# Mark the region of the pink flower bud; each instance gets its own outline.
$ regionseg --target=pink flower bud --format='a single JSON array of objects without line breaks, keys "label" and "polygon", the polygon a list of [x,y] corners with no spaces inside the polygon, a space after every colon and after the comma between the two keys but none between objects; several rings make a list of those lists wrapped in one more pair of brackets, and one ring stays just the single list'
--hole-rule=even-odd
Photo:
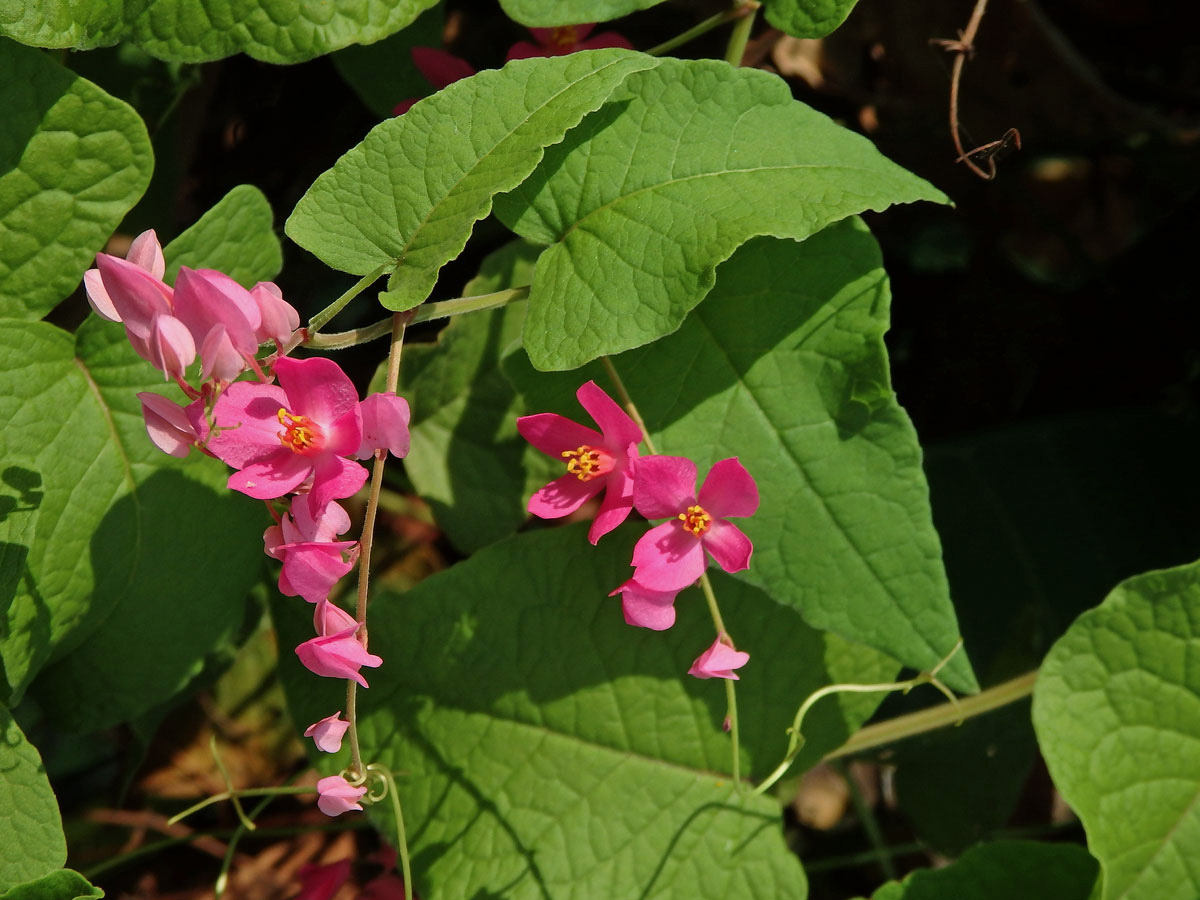
[{"label": "pink flower bud", "polygon": [[318,796],[318,808],[325,814],[329,816],[336,816],[351,810],[362,810],[362,806],[356,801],[368,792],[365,787],[354,787],[343,777],[339,775],[334,775],[319,780],[317,784]]},{"label": "pink flower bud", "polygon": [[325,677],[352,679],[365,688],[370,687],[358,669],[363,666],[374,668],[382,664],[382,658],[367,652],[355,635],[359,627],[356,622],[352,627],[324,636],[318,636],[297,646],[295,651],[303,665],[315,674]]},{"label": "pink flower bud", "polygon": [[745,665],[750,657],[748,653],[736,650],[724,642],[726,635],[720,635],[709,648],[698,657],[688,671],[689,674],[701,679],[720,678],[739,680],[738,675],[732,671]]},{"label": "pink flower bud", "polygon": [[290,304],[283,300],[282,291],[272,282],[259,282],[250,291],[250,295],[259,309],[261,320],[256,336],[260,344],[272,339],[279,348],[288,343],[300,326],[299,314]]},{"label": "pink flower bud", "polygon": [[314,612],[314,628],[318,636],[324,637],[358,627],[357,619],[328,600],[322,600],[316,604]]},{"label": "pink flower bud", "polygon": [[304,737],[312,737],[317,748],[325,753],[334,753],[340,750],[344,735],[349,727],[349,722],[340,719],[341,712],[339,711],[333,715],[325,718],[309,726],[304,733]]},{"label": "pink flower bud", "polygon": [[360,404],[362,419],[362,439],[355,456],[360,459],[365,459],[373,455],[377,449],[387,449],[394,457],[401,458],[408,454],[410,443],[409,423],[410,419],[409,405],[406,400],[392,393],[381,392],[369,395]]},{"label": "pink flower bud", "polygon": [[195,360],[196,350],[192,335],[180,320],[170,315],[158,315],[153,322],[149,347],[151,364],[163,372],[165,377],[179,381],[185,377],[186,369]]},{"label": "pink flower bud", "polygon": [[142,405],[142,409],[148,435],[154,445],[167,454],[177,457],[185,457],[198,438],[189,418],[186,409],[158,394],[146,392],[136,394]]},{"label": "pink flower bud", "polygon": [[199,347],[203,364],[202,375],[224,382],[231,381],[253,361],[259,344],[256,333],[261,325],[261,312],[248,291],[228,276],[214,270],[192,270],[185,266],[180,269],[174,296],[175,315],[186,325]]}]

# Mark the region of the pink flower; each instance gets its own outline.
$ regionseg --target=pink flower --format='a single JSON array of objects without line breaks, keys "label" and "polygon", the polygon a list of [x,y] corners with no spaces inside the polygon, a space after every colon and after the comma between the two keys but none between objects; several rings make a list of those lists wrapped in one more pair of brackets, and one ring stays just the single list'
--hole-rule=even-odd
[{"label": "pink flower", "polygon": [[636,473],[635,501],[638,511],[648,519],[671,518],[666,522],[651,529],[635,545],[632,563],[635,567],[634,579],[645,588],[657,591],[679,590],[697,580],[706,567],[706,550],[728,573],[748,569],[753,547],[749,538],[726,518],[749,516],[756,511],[759,501],[756,483],[736,457],[721,460],[713,465],[697,497],[695,491],[697,468],[691,460],[682,457],[654,456],[639,460]]},{"label": "pink flower", "polygon": [[516,423],[520,434],[540,451],[565,463],[567,473],[538,490],[530,499],[527,510],[534,515],[549,519],[569,515],[602,490],[606,491],[600,510],[589,531],[588,539],[593,544],[624,521],[632,508],[634,499],[632,465],[638,456],[637,446],[643,436],[640,428],[608,395],[590,380],[578,389],[576,397],[600,428],[600,433],[553,413],[543,413],[519,418]]},{"label": "pink flower", "polygon": [[327,600],[321,600],[316,605],[314,612],[314,630],[318,636],[328,636],[357,626],[357,619]]},{"label": "pink flower", "polygon": [[300,596],[312,604],[325,599],[336,582],[353,568],[357,541],[336,541],[336,536],[350,529],[350,519],[342,507],[331,501],[314,517],[307,497],[298,497],[292,499],[289,513],[284,515],[279,524],[269,527],[264,533],[264,543],[267,554],[283,562],[279,580],[279,591],[288,596]]},{"label": "pink flower", "polygon": [[[125,260],[105,254],[98,254],[97,263],[101,256],[116,263],[118,268],[125,268],[119,264],[125,263],[148,274],[151,281],[162,285],[165,295],[169,300],[171,289],[162,282],[165,269],[165,260],[155,232],[152,228],[133,239]],[[123,318],[104,283],[102,272],[98,268],[88,270],[84,276],[85,291],[90,305],[101,318],[111,322],[122,323]],[[117,294],[124,293],[119,288]]]},{"label": "pink flower", "polygon": [[300,644],[295,651],[304,666],[319,676],[353,680],[365,688],[370,686],[358,670],[363,666],[374,668],[382,664],[381,658],[368,652],[356,636],[359,627],[356,623],[340,631],[313,638]]},{"label": "pink flower", "polygon": [[[441,49],[419,46],[409,49],[414,64],[435,90],[440,90],[453,83],[476,74],[476,70],[467,62]],[[422,98],[411,98],[400,102],[393,108],[393,115],[402,115]]]},{"label": "pink flower", "polygon": [[318,808],[325,814],[329,816],[336,816],[351,810],[362,810],[362,806],[356,801],[368,791],[365,787],[353,787],[343,776],[335,775],[320,779],[317,784],[318,796]]},{"label": "pink flower", "polygon": [[615,32],[603,32],[588,40],[588,36],[595,26],[594,22],[585,24],[560,26],[551,28],[531,28],[530,32],[538,43],[518,42],[509,49],[507,56],[508,60],[536,57],[549,57],[565,55],[582,50],[606,48],[616,48],[633,49],[632,44],[623,36]]},{"label": "pink flower", "polygon": [[193,270],[182,266],[176,280],[174,303],[177,316],[185,325],[198,346],[203,365],[201,373],[203,379],[212,378],[223,383],[231,382],[248,367],[257,369],[256,356],[259,344],[258,332],[262,327],[262,312],[250,292],[228,276],[214,270]]},{"label": "pink flower", "polygon": [[297,360],[282,357],[273,366],[279,386],[253,382],[233,382],[221,395],[213,408],[216,427],[206,446],[213,454],[238,470],[228,479],[228,487],[258,499],[275,499],[300,488],[310,477],[309,509],[315,519],[331,500],[352,496],[366,480],[368,470],[344,458],[357,452],[362,442],[362,420],[355,386],[335,362],[320,358]]},{"label": "pink flower", "polygon": [[609,597],[621,592],[623,614],[627,624],[661,631],[669,628],[674,624],[676,616],[674,605],[678,590],[658,591],[646,588],[634,579],[630,579],[609,594]]},{"label": "pink flower", "polygon": [[408,454],[410,445],[410,434],[409,430],[410,410],[406,400],[390,392],[380,392],[367,396],[360,404],[362,420],[362,440],[355,456],[360,459],[366,459],[372,456],[377,449],[387,449],[394,457],[401,458]]},{"label": "pink flower", "polygon": [[[330,900],[349,879],[352,867],[352,859],[346,858],[330,864],[322,865],[305,864],[299,869],[297,876],[301,883],[301,891],[294,900]],[[329,815],[338,814],[327,812],[322,806],[322,811]]]},{"label": "pink flower", "polygon": [[748,661],[750,654],[738,651],[724,642],[728,638],[724,635],[720,635],[709,648],[704,651],[693,663],[687,673],[701,679],[720,678],[739,680],[739,676],[732,671],[745,665]]},{"label": "pink flower", "polygon": [[195,415],[202,416],[203,401],[199,400],[185,408],[158,394],[150,392],[141,392],[136,395],[141,402],[144,419],[148,435],[154,445],[167,454],[180,458],[185,457],[200,438],[189,416],[189,410]]},{"label": "pink flower", "polygon": [[365,885],[363,890],[354,900],[405,900],[404,881],[395,874],[384,873],[373,879]]},{"label": "pink flower", "polygon": [[334,753],[340,750],[344,735],[349,727],[349,722],[340,719],[341,711],[338,712],[311,725],[304,731],[304,737],[312,737],[317,748],[325,753]]},{"label": "pink flower", "polygon": [[259,282],[248,292],[260,311],[260,326],[255,334],[260,344],[270,340],[274,341],[277,347],[282,347],[289,342],[299,327],[300,321],[298,312],[283,299],[281,290],[273,282]]}]

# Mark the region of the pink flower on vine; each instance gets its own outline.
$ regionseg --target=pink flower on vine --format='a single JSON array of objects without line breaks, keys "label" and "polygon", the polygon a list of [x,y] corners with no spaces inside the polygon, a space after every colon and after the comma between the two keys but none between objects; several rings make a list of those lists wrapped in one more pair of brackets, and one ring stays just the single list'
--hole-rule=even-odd
[{"label": "pink flower on vine", "polygon": [[747,652],[738,651],[725,642],[726,636],[721,634],[693,663],[687,673],[701,679],[720,678],[739,680],[739,676],[733,670],[742,667],[748,662],[750,656]]},{"label": "pink flower on vine", "polygon": [[595,27],[595,22],[546,28],[531,28],[530,31],[537,43],[523,41],[515,44],[508,50],[507,60],[537,57],[549,57],[565,55],[582,50],[609,48],[634,49],[628,39],[616,32],[602,32],[590,38],[588,36]]},{"label": "pink flower on vine", "polygon": [[[476,70],[468,62],[441,49],[419,46],[410,48],[410,54],[414,64],[436,91],[444,88],[453,83],[476,74]],[[398,103],[393,110],[393,115],[402,115],[422,98],[409,98]]]},{"label": "pink flower on vine", "polygon": [[540,451],[566,464],[567,473],[538,490],[530,499],[527,510],[534,515],[549,519],[569,515],[602,490],[606,492],[600,510],[589,531],[588,538],[593,544],[624,521],[633,506],[633,463],[638,457],[637,445],[643,438],[641,429],[608,395],[590,380],[578,389],[576,397],[600,428],[598,432],[552,412],[520,417],[516,422],[520,434]]},{"label": "pink flower on vine", "polygon": [[365,787],[356,787],[350,784],[343,776],[333,775],[321,779],[317,782],[318,798],[318,808],[325,814],[329,816],[336,816],[351,810],[362,810],[362,806],[357,802],[367,791]]},{"label": "pink flower on vine", "polygon": [[639,460],[636,471],[635,502],[638,511],[648,519],[670,518],[667,522],[650,529],[635,545],[632,563],[635,567],[634,579],[645,588],[657,591],[679,590],[697,580],[706,568],[706,551],[727,573],[747,569],[753,549],[750,539],[727,518],[753,515],[760,500],[755,482],[735,456],[713,464],[697,496],[695,489],[697,466],[684,457],[654,456]]},{"label": "pink flower on vine", "polygon": [[283,562],[279,580],[279,591],[288,596],[300,596],[312,604],[325,599],[336,582],[352,569],[356,555],[357,541],[337,541],[336,536],[350,530],[350,519],[342,507],[331,501],[314,516],[307,498],[299,496],[292,499],[289,512],[278,523],[264,531],[264,543],[267,554]]},{"label": "pink flower on vine", "polygon": [[356,635],[360,625],[356,623],[342,630],[308,640],[297,646],[295,652],[304,666],[319,676],[353,680],[366,689],[370,686],[359,671],[361,667],[376,668],[384,662],[380,657],[369,653]]},{"label": "pink flower on vine", "polygon": [[311,725],[304,732],[304,736],[313,738],[315,746],[320,750],[327,753],[337,753],[340,749],[344,735],[349,727],[349,722],[341,719],[341,710]]},{"label": "pink flower on vine", "polygon": [[676,616],[674,605],[679,590],[661,591],[652,590],[643,586],[633,579],[629,579],[609,594],[610,597],[620,592],[622,599],[622,610],[627,624],[659,631],[670,628],[674,624]]},{"label": "pink flower on vine", "polygon": [[187,407],[183,407],[163,396],[152,392],[140,392],[137,396],[142,406],[143,416],[148,436],[154,445],[167,454],[181,458],[185,457],[201,439],[191,419],[203,417],[203,400],[198,400]]}]

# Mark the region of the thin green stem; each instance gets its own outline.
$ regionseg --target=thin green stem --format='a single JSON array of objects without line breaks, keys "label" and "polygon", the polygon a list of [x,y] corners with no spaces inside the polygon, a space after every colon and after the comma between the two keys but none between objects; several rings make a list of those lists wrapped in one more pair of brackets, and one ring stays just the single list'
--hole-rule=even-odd
[{"label": "thin green stem", "polygon": [[646,51],[647,55],[656,56],[664,55],[672,50],[725,24],[747,15],[748,6],[758,7],[758,3],[746,4],[738,2],[728,9],[709,17],[686,31]]},{"label": "thin green stem", "polygon": [[705,571],[700,578],[700,587],[705,596],[714,625],[719,634],[728,634],[724,624],[710,580]]},{"label": "thin green stem", "polygon": [[622,405],[641,430],[646,447],[650,454],[655,456],[658,452],[651,437],[650,432],[611,360],[608,356],[602,356],[601,361],[608,375],[620,397]]},{"label": "thin green stem", "polygon": [[957,723],[969,718],[987,713],[1031,695],[1037,676],[1037,669],[968,697],[958,699],[953,703],[942,704],[864,727],[857,732],[841,747],[826,755],[825,759],[830,760],[848,756]]},{"label": "thin green stem", "polygon": [[248,830],[254,830],[254,825],[252,820],[248,818],[237,794],[231,779],[218,751],[216,735],[210,736],[210,749],[217,767],[226,785],[227,791],[231,794],[230,798],[241,826]]},{"label": "thin green stem", "polygon": [[238,844],[247,831],[254,829],[252,819],[258,816],[273,801],[275,797],[266,797],[254,808],[249,818],[242,821],[231,837],[214,888],[215,900],[221,900],[228,882],[229,872],[232,866]]},{"label": "thin green stem", "polygon": [[731,772],[734,783],[739,793],[743,788],[740,772],[740,733],[735,684],[734,679],[725,679],[725,688],[727,703],[727,715],[730,727],[731,747]]},{"label": "thin green stem", "polygon": [[[355,615],[359,628],[359,637],[365,651],[368,647],[367,613],[369,594],[370,562],[374,530],[387,455],[387,451],[381,448],[375,455],[359,550],[359,571]],[[413,314],[409,311],[394,314],[391,318],[391,342],[384,391],[394,392],[398,383],[399,369],[405,329]],[[365,774],[366,770],[363,765],[357,727],[357,683],[352,679],[347,679],[346,696],[346,716],[349,723],[348,733],[351,752],[351,771],[357,775]]]},{"label": "thin green stem", "polygon": [[274,787],[252,788],[231,791],[226,791],[207,797],[167,820],[167,826],[176,824],[196,812],[213,804],[237,797],[293,795],[316,793],[316,786],[278,786]]},{"label": "thin green stem", "polygon": [[306,347],[314,349],[331,350],[343,349],[372,341],[390,334],[392,323],[392,316],[367,326],[330,334],[318,333],[313,333],[301,344]]},{"label": "thin green stem", "polygon": [[886,880],[894,880],[898,875],[882,831],[873,810],[866,801],[856,782],[844,766],[839,765],[837,769],[847,784],[851,799],[869,842],[876,853],[879,864]]},{"label": "thin green stem", "polygon": [[369,287],[393,267],[394,263],[389,262],[381,265],[363,277],[328,306],[311,317],[308,326],[309,338],[325,325],[356,297]]},{"label": "thin green stem", "polygon": [[502,306],[528,298],[530,286],[526,285],[510,289],[487,294],[422,304],[413,310],[410,324],[413,324],[475,312]]},{"label": "thin green stem", "polygon": [[[783,760],[769,776],[754,790],[753,794],[763,794],[783,777],[804,745],[802,726],[807,713],[820,700],[835,693],[883,693],[901,691],[906,693],[916,686],[932,683],[939,684],[935,674],[954,656],[962,646],[961,638],[946,656],[929,672],[925,672],[907,680],[888,683],[862,684],[834,684],[823,687],[813,692],[802,702],[788,731],[789,737],[788,747]],[[951,705],[957,707],[959,703],[942,685],[941,689],[951,698]]]},{"label": "thin green stem", "polygon": [[397,850],[401,865],[401,871],[405,894],[405,900],[413,900],[413,891],[410,860],[402,811],[397,785],[391,771],[382,767],[376,767],[385,777],[389,790],[396,824],[398,844]]},{"label": "thin green stem", "polygon": [[760,4],[756,2],[748,2],[738,4],[743,11],[741,16],[737,21],[732,29],[726,51],[725,60],[733,66],[740,66],[743,58],[748,41],[754,25],[756,14]]}]

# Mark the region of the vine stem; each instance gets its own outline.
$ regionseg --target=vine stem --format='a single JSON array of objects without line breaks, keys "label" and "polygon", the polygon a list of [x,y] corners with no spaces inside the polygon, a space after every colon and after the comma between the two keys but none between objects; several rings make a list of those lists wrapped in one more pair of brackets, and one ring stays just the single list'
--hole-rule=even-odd
[{"label": "vine stem", "polygon": [[[369,593],[370,559],[373,543],[373,535],[387,454],[386,448],[375,451],[370,486],[359,545],[359,570],[355,614],[359,627],[359,635],[364,651],[368,648],[367,612]],[[412,317],[411,312],[396,313],[392,316],[391,341],[384,391],[394,393],[398,382],[401,355],[406,326]],[[346,708],[351,754],[351,771],[356,775],[364,775],[366,770],[363,766],[357,728],[357,682],[347,678]]]},{"label": "vine stem", "polygon": [[[641,430],[647,450],[654,456],[658,453],[645,422],[610,358],[606,355],[601,357],[602,363],[621,400],[622,405]],[[741,786],[740,767],[740,734],[734,679],[725,679],[725,686],[727,702],[727,714],[732,742],[731,763],[732,776],[736,785]],[[701,574],[699,583],[706,600],[711,617],[719,637],[729,637],[711,583],[706,572]]]},{"label": "vine stem", "polygon": [[725,60],[732,66],[741,66],[747,44],[752,31],[757,11],[760,4],[756,2],[739,2],[738,6],[740,15],[731,32],[726,51]]},{"label": "vine stem", "polygon": [[310,318],[308,328],[311,333],[317,332],[355,298],[386,273],[393,263],[389,262],[381,265],[363,277],[328,306],[320,311]]},{"label": "vine stem", "polygon": [[645,51],[648,56],[661,56],[682,45],[728,22],[737,20],[750,14],[759,8],[760,4],[754,0],[747,2],[736,2],[729,8],[706,19],[682,33],[668,40]]},{"label": "vine stem", "polygon": [[802,729],[803,720],[814,705],[823,698],[838,693],[885,693],[898,691],[907,692],[918,685],[933,684],[949,697],[951,706],[958,710],[960,703],[938,680],[936,676],[962,646],[961,638],[946,656],[931,671],[921,673],[913,678],[902,681],[886,683],[860,684],[843,683],[828,685],[813,692],[802,702],[788,731],[789,737],[788,747],[783,760],[762,783],[751,792],[756,795],[764,794],[788,771],[804,744]]},{"label": "vine stem", "polygon": [[238,797],[289,795],[295,795],[309,793],[316,793],[316,786],[278,786],[274,787],[252,788],[221,792],[203,799],[167,820],[166,824],[170,826],[176,824],[192,814],[213,804]]}]

